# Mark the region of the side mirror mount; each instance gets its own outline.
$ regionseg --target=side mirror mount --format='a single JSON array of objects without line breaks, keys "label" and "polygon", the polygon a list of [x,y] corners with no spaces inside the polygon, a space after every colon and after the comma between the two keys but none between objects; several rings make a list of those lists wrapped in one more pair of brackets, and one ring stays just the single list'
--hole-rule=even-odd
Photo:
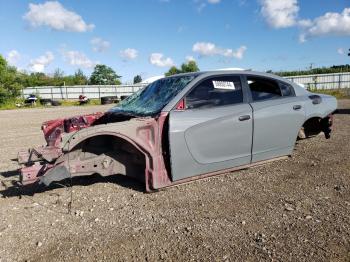
[{"label": "side mirror mount", "polygon": [[184,111],[186,107],[185,103],[185,99],[184,98],[180,100],[177,105],[175,109],[178,111]]}]

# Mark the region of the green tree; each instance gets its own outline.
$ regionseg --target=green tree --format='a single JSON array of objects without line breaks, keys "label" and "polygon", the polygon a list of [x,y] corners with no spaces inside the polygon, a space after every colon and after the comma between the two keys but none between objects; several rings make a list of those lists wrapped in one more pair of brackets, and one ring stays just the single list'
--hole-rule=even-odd
[{"label": "green tree", "polygon": [[0,55],[0,104],[6,103],[5,102],[10,99],[13,99],[20,95],[21,88],[23,87],[22,82],[21,75],[17,70],[15,67],[9,66],[6,60]]},{"label": "green tree", "polygon": [[181,69],[178,69],[176,66],[172,66],[169,70],[169,71],[165,73],[165,76],[169,76],[181,73],[197,72],[200,71],[196,62],[194,61],[190,61],[186,63],[184,63],[181,65]]},{"label": "green tree", "polygon": [[63,86],[64,84],[64,73],[61,69],[57,68],[54,72],[53,77],[48,77],[48,82],[51,84],[49,85],[58,86]]},{"label": "green tree", "polygon": [[99,64],[100,65],[96,65],[90,77],[90,84],[103,85],[109,85],[120,84],[120,82],[119,78],[121,78],[121,76],[118,76],[114,70],[112,68],[105,65]]},{"label": "green tree", "polygon": [[59,68],[57,68],[54,72],[54,73],[53,77],[56,78],[60,79],[64,77],[64,71],[63,71]]},{"label": "green tree", "polygon": [[169,71],[165,73],[165,76],[169,76],[181,73],[181,70],[176,67],[177,66],[172,66],[169,70]]},{"label": "green tree", "polygon": [[196,72],[200,71],[196,62],[194,61],[190,61],[187,63],[183,63],[181,66],[181,72],[183,73]]},{"label": "green tree", "polygon": [[82,85],[87,84],[88,80],[87,77],[86,77],[81,69],[78,69],[75,73],[73,79],[73,84],[76,85]]},{"label": "green tree", "polygon": [[350,72],[350,65],[348,64],[344,65],[334,65],[330,67],[312,68],[311,70],[310,68],[303,70],[288,71],[272,72],[280,76],[288,76],[305,75],[322,74],[335,73]]},{"label": "green tree", "polygon": [[25,74],[23,81],[25,87],[42,86],[49,85],[51,84],[50,79],[50,77],[41,72],[34,72],[29,74]]},{"label": "green tree", "polygon": [[136,84],[142,82],[142,77],[140,75],[136,75],[133,80],[133,83]]}]

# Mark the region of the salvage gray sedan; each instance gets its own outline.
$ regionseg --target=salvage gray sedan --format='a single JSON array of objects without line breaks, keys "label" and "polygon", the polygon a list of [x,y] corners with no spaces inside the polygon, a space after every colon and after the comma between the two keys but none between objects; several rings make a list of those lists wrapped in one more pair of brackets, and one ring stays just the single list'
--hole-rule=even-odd
[{"label": "salvage gray sedan", "polygon": [[47,144],[41,147],[31,149],[19,153],[18,160],[21,166],[20,175],[22,184],[42,183],[47,184],[76,176],[84,176],[97,173],[103,176],[121,174],[135,178],[143,182],[147,191],[153,191],[165,187],[216,174],[248,167],[285,156],[291,155],[297,139],[311,137],[323,132],[326,138],[330,137],[332,121],[332,113],[337,109],[337,100],[331,96],[311,93],[299,86],[274,75],[249,71],[213,71],[177,75],[157,80],[131,96],[106,113],[99,113],[45,122],[42,127]]}]

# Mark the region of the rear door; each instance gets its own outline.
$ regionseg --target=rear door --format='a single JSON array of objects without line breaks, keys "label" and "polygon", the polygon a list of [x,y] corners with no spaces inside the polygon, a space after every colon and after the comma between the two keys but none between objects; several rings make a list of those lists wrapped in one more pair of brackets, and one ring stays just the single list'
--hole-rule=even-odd
[{"label": "rear door", "polygon": [[212,77],[202,81],[192,89],[184,99],[185,106],[184,110],[173,110],[170,112],[169,127],[169,136],[171,160],[171,168],[173,181],[229,168],[250,163],[251,159],[252,133],[252,110],[249,104],[245,102],[240,76],[224,76]]},{"label": "rear door", "polygon": [[273,79],[253,76],[247,76],[247,83],[251,92],[252,100],[251,105],[253,109],[254,121],[253,141],[252,162],[255,162],[285,155],[291,154],[295,144],[298,132],[302,125],[305,119],[304,103],[299,98],[295,96],[293,87],[285,83]]}]

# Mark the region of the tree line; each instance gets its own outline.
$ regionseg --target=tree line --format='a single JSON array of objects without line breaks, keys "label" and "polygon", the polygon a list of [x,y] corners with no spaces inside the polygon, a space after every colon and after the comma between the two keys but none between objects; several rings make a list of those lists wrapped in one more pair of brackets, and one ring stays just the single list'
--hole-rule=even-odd
[{"label": "tree line", "polygon": [[[96,65],[90,77],[86,76],[80,68],[72,75],[65,75],[63,71],[59,69],[56,69],[53,74],[46,74],[42,72],[33,72],[31,73],[18,70],[16,67],[9,65],[5,58],[0,53],[0,105],[15,99],[20,96],[22,88],[37,86],[57,86],[88,85],[121,85],[121,76],[116,73],[111,67],[101,64]],[[166,77],[174,74],[199,71],[197,64],[193,61],[182,64],[180,69],[176,68],[175,66],[171,67],[169,71],[165,73]],[[142,78],[140,75],[136,75],[133,80],[134,84],[142,82]]]},{"label": "tree line", "polygon": [[[97,85],[121,85],[121,76],[116,73],[111,67],[101,64],[96,65],[90,77],[86,76],[80,68],[72,75],[65,75],[63,71],[59,69],[56,69],[53,74],[47,74],[40,72],[31,73],[20,71],[16,67],[9,65],[5,58],[0,53],[0,105],[19,96],[22,88],[36,86],[46,86]],[[344,65],[336,65],[329,67],[315,68],[307,70],[291,71],[284,71],[274,72],[270,70],[266,72],[277,74],[281,76],[292,76],[301,75],[320,74],[331,73],[350,72],[350,64]],[[165,76],[169,76],[181,73],[195,72],[200,71],[199,67],[195,61],[189,61],[180,65],[180,69],[173,65],[165,74]],[[142,78],[140,75],[136,75],[133,80],[134,84],[142,82]]]},{"label": "tree line", "polygon": [[334,65],[330,67],[324,67],[314,68],[306,70],[285,71],[283,71],[275,72],[271,70],[266,71],[269,73],[272,73],[281,76],[285,77],[290,76],[309,75],[320,74],[322,74],[343,73],[350,72],[350,64],[345,64],[347,65]]},{"label": "tree line", "polygon": [[[31,73],[20,71],[16,67],[9,65],[5,58],[0,54],[0,105],[13,100],[20,96],[21,90],[22,88],[36,86],[48,86],[81,85],[121,85],[120,77],[112,68],[105,65],[96,65],[90,77],[86,76],[80,68],[72,75],[65,75],[63,71],[57,68],[52,75],[47,74],[40,72],[35,72]],[[141,82],[142,80],[139,75],[135,80]]]}]

